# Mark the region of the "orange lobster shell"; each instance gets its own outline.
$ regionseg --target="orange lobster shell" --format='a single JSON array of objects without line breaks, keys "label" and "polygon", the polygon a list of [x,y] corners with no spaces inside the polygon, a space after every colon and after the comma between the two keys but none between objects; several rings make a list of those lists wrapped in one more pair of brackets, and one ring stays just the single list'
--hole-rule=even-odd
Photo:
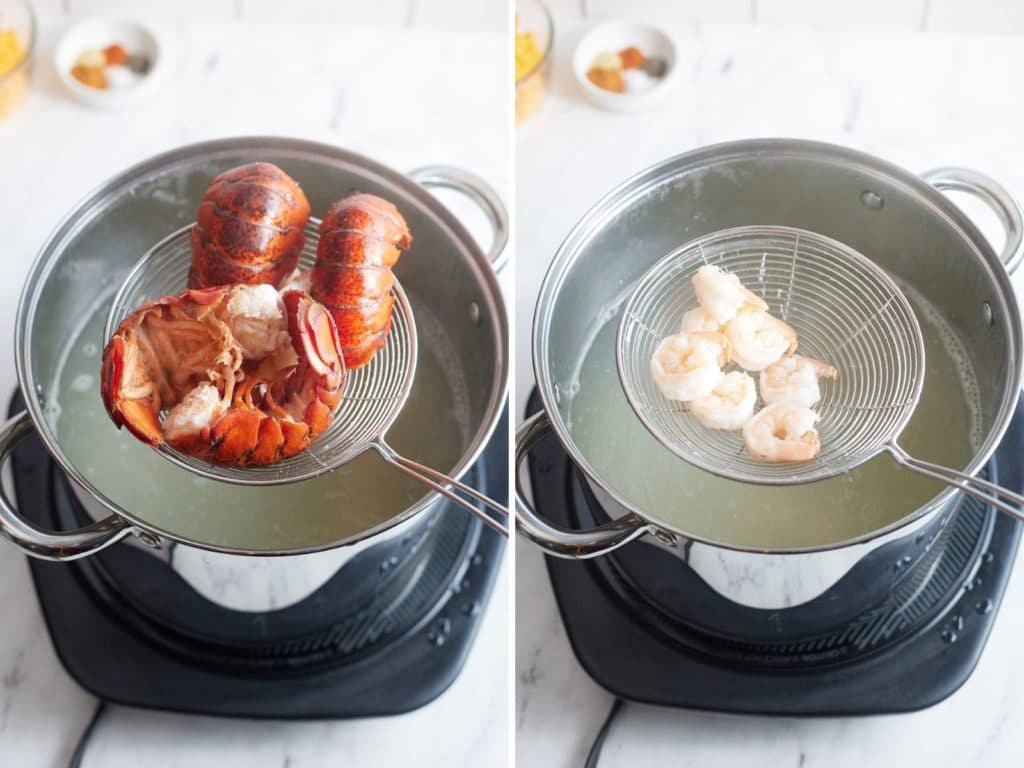
[{"label": "orange lobster shell", "polygon": [[404,218],[392,203],[371,194],[355,193],[332,204],[321,224],[316,263],[311,276],[311,295],[329,310],[337,326],[346,368],[353,369],[366,365],[385,343],[390,327],[394,299],[390,292],[393,282],[391,268],[403,252],[412,246],[412,238]]},{"label": "orange lobster shell", "polygon": [[304,231],[310,216],[310,205],[299,185],[278,167],[270,163],[256,162],[231,169],[218,175],[207,189],[197,212],[197,221],[191,232],[193,259],[188,282],[188,288],[203,288],[236,283],[277,285],[295,269],[306,240]]}]

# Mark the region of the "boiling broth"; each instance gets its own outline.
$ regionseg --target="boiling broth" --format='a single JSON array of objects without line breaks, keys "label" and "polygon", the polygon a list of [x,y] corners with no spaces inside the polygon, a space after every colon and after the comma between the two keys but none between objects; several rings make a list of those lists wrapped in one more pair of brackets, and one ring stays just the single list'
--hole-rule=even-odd
[{"label": "boiling broth", "polygon": [[[946,486],[900,467],[887,455],[880,455],[849,473],[802,486],[760,486],[724,479],[694,467],[672,453],[647,431],[627,403],[616,370],[614,346],[621,302],[603,314],[590,344],[584,351],[575,381],[568,387],[566,413],[573,439],[603,482],[648,515],[703,538],[754,548],[783,548],[821,546],[858,537],[899,520],[937,495]],[[956,468],[966,467],[979,443],[978,390],[971,365],[955,334],[924,298],[904,288],[920,320],[925,344],[927,365],[922,397],[899,442],[912,456]]]},{"label": "boiling broth", "polygon": [[[285,486],[247,487],[232,485],[200,478],[168,461],[125,431],[117,429],[106,414],[98,389],[103,326],[112,293],[98,301],[66,351],[52,390],[45,398],[44,411],[69,461],[110,500],[156,527],[206,544],[253,550],[293,549],[320,546],[354,536],[391,518],[424,496],[424,487],[383,462],[375,452],[368,452],[321,478]],[[469,441],[467,390],[455,352],[439,321],[411,293],[420,341],[418,365],[413,389],[403,411],[388,434],[389,443],[398,451],[431,467],[449,471],[462,456]]]}]

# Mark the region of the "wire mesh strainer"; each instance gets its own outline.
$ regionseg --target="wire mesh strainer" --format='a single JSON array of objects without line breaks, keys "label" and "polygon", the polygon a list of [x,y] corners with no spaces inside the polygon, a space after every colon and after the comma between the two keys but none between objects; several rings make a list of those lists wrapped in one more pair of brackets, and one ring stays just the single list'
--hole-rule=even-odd
[{"label": "wire mesh strainer", "polygon": [[[397,278],[391,290],[395,300],[387,343],[366,366],[348,371],[343,396],[330,425],[304,452],[270,465],[244,468],[211,464],[162,444],[156,449],[163,457],[189,471],[207,478],[241,485],[264,486],[292,483],[314,478],[339,467],[369,449],[376,450],[384,460],[473,513],[498,532],[507,534],[507,526],[491,517],[473,503],[452,492],[451,486],[507,518],[507,508],[464,483],[396,453],[387,443],[384,436],[401,411],[412,388],[417,362],[417,333],[411,305]],[[110,338],[124,319],[139,306],[158,297],[179,293],[185,289],[191,260],[190,229],[189,225],[166,237],[145,254],[131,270],[114,297],[106,319],[104,341]],[[306,229],[306,243],[300,258],[300,268],[309,269],[314,266],[320,220],[311,217]]]},{"label": "wire mesh strainer", "polygon": [[[848,471],[886,450],[902,465],[965,491],[1019,517],[1024,498],[987,481],[909,456],[896,442],[917,405],[924,381],[925,355],[922,332],[909,301],[891,277],[871,260],[841,243],[810,231],[778,226],[749,226],[719,231],[686,244],[661,259],[641,277],[621,314],[616,341],[617,370],[628,402],[648,430],[671,451],[692,464],[717,475],[742,482],[771,485],[793,485],[822,480]],[[824,360],[839,371],[838,381],[822,381],[822,398],[818,405],[821,451],[815,459],[798,463],[759,462],[746,451],[741,432],[708,429],[687,412],[686,403],[668,400],[661,394],[650,371],[650,360],[660,340],[679,331],[683,314],[699,305],[690,278],[705,263],[736,275],[744,286],[766,300],[769,312],[794,327],[799,337],[799,354]],[[991,493],[1013,501],[1009,505]]]}]

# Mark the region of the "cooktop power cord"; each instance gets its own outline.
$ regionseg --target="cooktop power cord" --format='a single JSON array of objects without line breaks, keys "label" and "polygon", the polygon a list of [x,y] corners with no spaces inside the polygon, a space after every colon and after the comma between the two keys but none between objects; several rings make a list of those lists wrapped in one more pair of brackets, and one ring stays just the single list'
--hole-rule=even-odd
[{"label": "cooktop power cord", "polygon": [[68,763],[68,768],[81,768],[83,759],[89,742],[102,716],[107,711],[107,704],[104,700],[99,700],[91,718],[81,735]]},{"label": "cooktop power cord", "polygon": [[621,711],[625,702],[621,698],[616,698],[606,718],[597,735],[586,760],[583,768],[597,768],[600,756],[604,743],[611,728]]}]

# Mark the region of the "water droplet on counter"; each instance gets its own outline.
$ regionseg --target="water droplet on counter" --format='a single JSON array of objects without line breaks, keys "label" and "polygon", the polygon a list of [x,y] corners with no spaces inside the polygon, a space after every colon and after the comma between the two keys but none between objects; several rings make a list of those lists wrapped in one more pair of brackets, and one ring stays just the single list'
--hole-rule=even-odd
[{"label": "water droplet on counter", "polygon": [[980,615],[988,615],[993,609],[993,602],[989,599],[985,599],[975,604],[975,611]]},{"label": "water droplet on counter", "polygon": [[958,634],[954,631],[948,628],[943,630],[941,634],[941,639],[945,642],[949,644],[955,643],[958,639]]},{"label": "water droplet on counter", "polygon": [[952,625],[958,632],[963,630],[964,626],[964,616],[957,614],[952,620]]},{"label": "water droplet on counter", "polygon": [[461,609],[462,613],[467,616],[475,616],[479,614],[481,607],[479,601],[470,601],[462,604]]},{"label": "water droplet on counter", "polygon": [[98,353],[98,349],[97,345],[91,342],[85,343],[82,348],[82,353],[87,356],[93,356]]},{"label": "water droplet on counter", "polygon": [[85,392],[89,390],[93,387],[93,377],[88,374],[79,374],[73,378],[70,384],[70,388],[74,391],[79,392]]}]

